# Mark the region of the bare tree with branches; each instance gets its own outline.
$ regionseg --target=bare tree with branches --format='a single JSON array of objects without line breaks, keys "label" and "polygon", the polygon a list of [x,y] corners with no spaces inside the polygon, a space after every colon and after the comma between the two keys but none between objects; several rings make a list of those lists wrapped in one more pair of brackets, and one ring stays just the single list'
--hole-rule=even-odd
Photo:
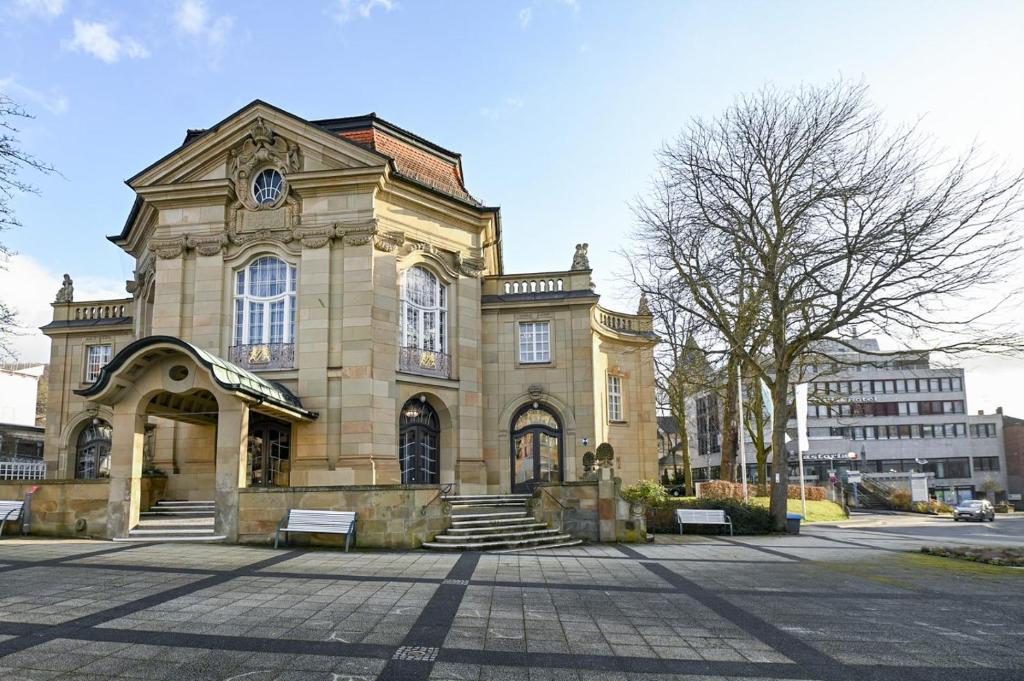
[{"label": "bare tree with branches", "polygon": [[851,327],[923,350],[944,353],[1020,351],[1021,337],[993,316],[1012,296],[1013,269],[1020,257],[1019,224],[1024,174],[1003,176],[972,151],[951,161],[943,158],[916,126],[890,130],[867,99],[865,86],[839,82],[824,86],[785,91],[770,87],[740,99],[714,120],[696,120],[659,153],[660,173],[650,194],[637,204],[639,254],[654,257],[653,267],[670,273],[686,292],[686,311],[716,332],[719,352],[738,354],[769,386],[775,418],[772,433],[773,480],[771,506],[777,530],[785,527],[788,473],[785,442],[789,386],[808,354],[842,363],[841,352],[832,357],[828,348],[853,349]]},{"label": "bare tree with branches", "polygon": [[[29,169],[48,174],[54,172],[54,168],[36,158],[22,149],[17,136],[19,130],[15,125],[16,119],[30,119],[31,115],[5,94],[0,92],[0,232],[20,225],[10,203],[17,193],[37,193],[36,188],[18,177],[22,171]],[[0,300],[0,357],[13,355],[10,346],[10,340],[17,323],[15,312],[4,301]],[[0,241],[0,268],[4,267],[12,253],[4,244]]]}]

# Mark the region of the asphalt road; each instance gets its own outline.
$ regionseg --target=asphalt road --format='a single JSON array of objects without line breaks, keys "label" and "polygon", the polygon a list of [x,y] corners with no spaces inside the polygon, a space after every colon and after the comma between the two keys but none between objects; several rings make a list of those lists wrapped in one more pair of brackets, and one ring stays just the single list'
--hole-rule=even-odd
[{"label": "asphalt road", "polygon": [[851,524],[862,530],[882,533],[925,538],[941,538],[956,539],[964,542],[994,544],[999,543],[1015,545],[1024,542],[1024,513],[1003,515],[999,514],[994,522],[956,522],[947,516],[923,516],[908,514],[891,515],[859,513],[853,516],[856,520]]}]

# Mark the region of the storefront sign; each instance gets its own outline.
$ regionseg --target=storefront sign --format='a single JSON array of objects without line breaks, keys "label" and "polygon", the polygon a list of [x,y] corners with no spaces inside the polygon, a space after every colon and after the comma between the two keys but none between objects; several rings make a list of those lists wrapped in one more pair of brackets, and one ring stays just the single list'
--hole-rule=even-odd
[{"label": "storefront sign", "polygon": [[[853,461],[858,460],[859,456],[856,452],[822,452],[818,453],[812,452],[805,452],[803,456],[804,461]],[[797,457],[791,454],[790,460],[795,462]]]}]

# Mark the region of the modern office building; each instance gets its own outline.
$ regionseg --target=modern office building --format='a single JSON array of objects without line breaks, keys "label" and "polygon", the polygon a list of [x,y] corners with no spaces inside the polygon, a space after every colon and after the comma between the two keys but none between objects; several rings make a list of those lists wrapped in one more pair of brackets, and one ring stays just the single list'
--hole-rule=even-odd
[{"label": "modern office building", "polygon": [[[1001,415],[969,415],[964,370],[933,365],[926,352],[916,356],[880,357],[877,339],[859,339],[859,352],[830,348],[828,353],[841,361],[829,366],[806,366],[803,373],[810,385],[807,423],[809,448],[804,455],[805,479],[815,484],[824,484],[847,469],[870,473],[915,472],[933,473],[929,480],[930,492],[941,500],[951,501],[988,493],[998,500],[1004,498],[1007,490],[1005,457],[1003,453]],[[788,424],[792,434],[789,459],[792,476],[797,474],[795,417]],[[708,450],[712,468],[720,462],[720,454],[695,436],[691,439],[701,454]],[[756,479],[753,447],[748,437],[746,441],[749,479]],[[696,412],[700,412],[700,399],[695,401]]]}]

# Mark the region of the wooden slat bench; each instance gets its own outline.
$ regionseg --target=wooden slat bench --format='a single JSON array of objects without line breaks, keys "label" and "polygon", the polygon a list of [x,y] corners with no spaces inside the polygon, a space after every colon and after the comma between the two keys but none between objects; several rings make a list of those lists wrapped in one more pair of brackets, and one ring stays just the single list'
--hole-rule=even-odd
[{"label": "wooden slat bench", "polygon": [[5,525],[9,521],[20,521],[24,505],[24,501],[0,500],[0,536],[2,536]]},{"label": "wooden slat bench", "polygon": [[356,512],[291,509],[279,524],[275,536],[274,548],[277,548],[281,533],[284,532],[286,544],[290,533],[342,534],[346,536],[345,551],[348,552],[356,534]]},{"label": "wooden slat bench", "polygon": [[683,534],[683,526],[687,524],[694,525],[724,525],[729,527],[730,536],[733,535],[733,528],[731,520],[723,510],[699,509],[678,509],[675,511],[676,521],[679,527],[679,533]]}]

